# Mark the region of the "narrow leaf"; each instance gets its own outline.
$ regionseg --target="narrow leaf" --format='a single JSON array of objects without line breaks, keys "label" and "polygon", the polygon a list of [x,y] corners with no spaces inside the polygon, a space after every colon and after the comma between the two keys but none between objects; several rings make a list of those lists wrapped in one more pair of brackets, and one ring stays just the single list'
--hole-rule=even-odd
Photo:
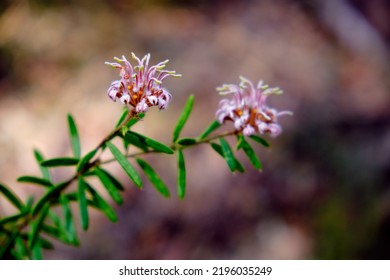
[{"label": "narrow leaf", "polygon": [[71,209],[69,203],[69,202],[65,196],[61,196],[60,200],[62,205],[64,220],[64,225],[65,233],[70,244],[73,245],[78,246],[79,244],[75,227],[75,225]]},{"label": "narrow leaf", "polygon": [[183,128],[189,117],[193,107],[194,99],[194,95],[190,95],[180,116],[173,132],[173,137],[172,141],[175,142],[176,142]]},{"label": "narrow leaf", "polygon": [[114,210],[98,193],[98,192],[87,183],[86,182],[87,189],[90,194],[91,194],[95,207],[103,212],[107,217],[110,221],[114,222],[118,221],[118,218],[115,211]]},{"label": "narrow leaf", "polygon": [[107,190],[109,194],[115,202],[119,205],[120,205],[124,202],[123,201],[122,197],[119,191],[116,187],[114,183],[111,181],[110,177],[107,176],[105,172],[103,172],[101,168],[97,167],[96,167],[94,172],[98,177],[102,183],[103,185]]},{"label": "narrow leaf", "polygon": [[107,145],[115,158],[134,183],[137,187],[141,188],[142,186],[142,182],[140,177],[136,170],[134,168],[129,162],[125,156],[120,152],[116,146],[109,142],[108,141]]},{"label": "narrow leaf", "polygon": [[13,246],[15,239],[20,235],[20,231],[13,231],[10,237],[6,238],[5,242],[1,244],[3,246],[0,246],[0,259],[5,259],[5,258]]},{"label": "narrow leaf", "polygon": [[54,226],[46,224],[43,224],[42,227],[42,232],[51,236],[59,241],[64,242],[62,243],[68,244],[70,243],[64,231],[63,229],[62,231],[61,225]]},{"label": "narrow leaf", "polygon": [[36,215],[45,205],[45,204],[50,202],[58,197],[61,191],[67,187],[69,185],[66,183],[61,183],[49,189],[41,198],[36,204],[32,210],[32,215]]},{"label": "narrow leaf", "polygon": [[76,157],[74,158],[80,158],[81,154],[81,148],[80,143],[79,136],[76,124],[72,116],[69,113],[68,117],[68,121],[70,136],[71,144],[74,156]]},{"label": "narrow leaf", "polygon": [[20,236],[18,236],[15,241],[15,250],[14,250],[16,254],[15,254],[17,258],[21,260],[25,260],[28,259],[28,254],[29,256],[26,246],[27,245]]},{"label": "narrow leaf", "polygon": [[89,162],[95,155],[97,152],[97,150],[93,150],[88,153],[82,158],[81,159],[78,164],[76,168],[76,169],[79,173]]},{"label": "narrow leaf", "polygon": [[258,170],[260,170],[262,169],[262,165],[260,161],[255,152],[248,142],[246,141],[244,136],[242,134],[238,134],[237,137],[238,140],[237,149],[243,149],[245,153],[254,167]]},{"label": "narrow leaf", "polygon": [[135,124],[142,119],[143,119],[143,118],[145,115],[145,113],[138,113],[137,115],[132,118],[126,123],[126,127],[129,128]]},{"label": "narrow leaf", "polygon": [[220,137],[220,141],[224,157],[232,173],[233,172],[236,170],[236,163],[235,158],[229,144],[228,143],[225,139],[221,138]]},{"label": "narrow leaf", "polygon": [[43,258],[42,250],[41,246],[38,241],[31,250],[32,259],[35,260],[42,260]]},{"label": "narrow leaf", "polygon": [[64,158],[57,158],[46,160],[42,162],[41,163],[42,166],[47,167],[53,167],[64,166],[68,166],[77,165],[80,159],[74,158],[62,157]]},{"label": "narrow leaf", "polygon": [[29,213],[29,211],[27,210],[25,210],[20,213],[10,216],[4,217],[4,218],[0,220],[0,227],[8,223],[17,221],[18,220],[28,215]]},{"label": "narrow leaf", "polygon": [[43,178],[49,181],[51,181],[51,178],[50,173],[48,168],[41,165],[41,164],[44,160],[44,158],[42,154],[36,149],[35,148],[34,153],[35,157],[39,165]]},{"label": "narrow leaf", "polygon": [[180,139],[176,142],[180,145],[185,146],[189,146],[193,145],[197,143],[197,140],[193,138],[184,138]]},{"label": "narrow leaf", "polygon": [[122,123],[125,119],[129,113],[129,112],[126,106],[124,106],[124,107],[121,114],[115,127],[116,128],[118,128]]},{"label": "narrow leaf", "polygon": [[135,159],[139,165],[143,170],[145,174],[157,190],[158,191],[165,197],[169,197],[170,195],[169,189],[167,187],[160,177],[150,165],[145,161],[140,158]]},{"label": "narrow leaf", "polygon": [[51,187],[53,186],[51,182],[45,179],[32,176],[22,176],[17,179],[18,182],[26,183],[30,183],[47,187]]},{"label": "narrow leaf", "polygon": [[39,236],[41,229],[43,223],[45,219],[49,209],[49,205],[45,205],[38,217],[34,222],[32,225],[31,232],[29,238],[29,247],[32,248],[34,247],[36,243],[39,238]]},{"label": "narrow leaf", "polygon": [[107,171],[103,169],[100,170],[104,173],[105,173],[105,174],[111,181],[115,186],[117,190],[124,191],[125,189],[122,184],[121,182]]},{"label": "narrow leaf", "polygon": [[155,151],[169,154],[173,154],[174,152],[172,149],[165,145],[153,139],[149,138],[145,136],[132,131],[129,131],[126,135],[128,134],[136,136],[140,142],[141,142],[145,145],[155,150]]},{"label": "narrow leaf", "polygon": [[[216,143],[211,143],[211,146],[219,155],[225,159],[225,155],[222,146]],[[245,172],[245,169],[239,161],[235,158],[234,157],[235,166],[237,167],[234,169],[242,173]]]},{"label": "narrow leaf", "polygon": [[185,161],[183,153],[181,149],[179,149],[177,154],[178,156],[177,160],[178,162],[178,169],[177,186],[178,196],[181,200],[182,199],[185,197],[186,189],[186,170]]},{"label": "narrow leaf", "polygon": [[85,192],[86,190],[86,186],[84,181],[82,177],[79,177],[78,182],[78,195],[79,201],[80,213],[81,223],[83,230],[87,230],[89,225],[89,221],[88,208],[87,200]]},{"label": "narrow leaf", "polygon": [[144,138],[138,136],[138,134],[127,132],[123,137],[123,138],[128,145],[132,145],[137,147],[144,151],[146,151],[148,150],[148,146]]},{"label": "narrow leaf", "polygon": [[15,194],[7,187],[1,183],[0,184],[0,193],[1,193],[16,207],[20,210],[22,210],[24,207],[23,202],[18,198],[16,194]]},{"label": "narrow leaf", "polygon": [[266,147],[270,147],[270,144],[264,139],[256,135],[253,135],[249,136],[250,138],[256,142],[257,142]]},{"label": "narrow leaf", "polygon": [[201,134],[199,137],[200,140],[204,139],[210,134],[221,126],[221,124],[216,120],[214,120]]}]

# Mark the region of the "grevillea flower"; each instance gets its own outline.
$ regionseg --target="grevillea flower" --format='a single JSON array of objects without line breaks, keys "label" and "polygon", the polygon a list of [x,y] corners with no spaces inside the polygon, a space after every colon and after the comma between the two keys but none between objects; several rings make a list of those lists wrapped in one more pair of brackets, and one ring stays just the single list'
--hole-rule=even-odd
[{"label": "grevillea flower", "polygon": [[172,98],[171,94],[166,89],[161,86],[164,79],[170,76],[177,77],[182,76],[174,71],[169,71],[164,69],[169,60],[163,61],[155,65],[149,67],[150,54],[145,55],[141,60],[132,52],[132,58],[138,63],[133,67],[131,64],[123,55],[121,59],[114,56],[115,63],[106,62],[104,63],[120,70],[121,79],[112,82],[106,94],[114,101],[118,99],[124,104],[130,104],[137,113],[146,112],[149,107],[156,106],[160,109],[165,109]]},{"label": "grevillea flower", "polygon": [[267,106],[266,101],[267,97],[272,94],[280,95],[283,91],[276,87],[272,88],[260,81],[255,88],[251,81],[243,77],[239,77],[241,81],[239,85],[231,84],[225,84],[217,88],[217,91],[222,95],[233,94],[232,99],[223,99],[220,101],[219,108],[216,113],[216,117],[220,123],[224,123],[226,121],[233,121],[235,127],[237,131],[241,131],[246,137],[256,133],[264,134],[267,133],[274,137],[278,136],[282,132],[282,128],[278,123],[278,117],[282,115],[292,115],[292,112],[288,111],[283,111],[279,112],[276,110]]}]

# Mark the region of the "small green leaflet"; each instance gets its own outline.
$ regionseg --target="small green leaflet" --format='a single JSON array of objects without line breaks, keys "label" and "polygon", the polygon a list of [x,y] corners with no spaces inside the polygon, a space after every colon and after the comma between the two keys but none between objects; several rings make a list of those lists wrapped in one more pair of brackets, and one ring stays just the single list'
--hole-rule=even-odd
[{"label": "small green leaflet", "polygon": [[80,213],[81,223],[83,230],[87,230],[89,226],[89,222],[88,207],[86,195],[86,185],[82,177],[80,176],[78,179],[78,195],[79,201]]},{"label": "small green leaflet", "polygon": [[30,183],[39,185],[47,187],[51,187],[53,186],[51,182],[45,179],[32,176],[22,176],[17,179],[18,182],[26,183]]},{"label": "small green leaflet", "polygon": [[67,238],[67,240],[71,245],[78,246],[79,244],[78,237],[77,239],[77,234],[73,217],[69,202],[66,196],[60,196],[60,201],[62,205],[63,214],[64,218],[64,223],[63,227],[65,230],[65,234]]},{"label": "small green leaflet", "polygon": [[114,210],[98,193],[94,188],[93,188],[86,182],[87,189],[90,194],[91,194],[93,201],[95,207],[103,212],[107,217],[110,221],[114,222],[118,221],[118,218],[115,211]]},{"label": "small green leaflet", "polygon": [[254,167],[258,170],[260,170],[262,169],[262,165],[260,161],[255,152],[248,142],[246,141],[244,136],[242,134],[238,134],[237,137],[238,143],[236,149],[243,149],[245,153]]},{"label": "small green leaflet", "polygon": [[193,138],[182,138],[178,140],[177,143],[178,144],[182,146],[189,146],[193,145],[197,143],[197,140]]},{"label": "small green leaflet", "polygon": [[113,155],[118,162],[127,174],[137,187],[141,188],[142,186],[142,181],[139,175],[132,165],[129,162],[125,156],[121,153],[117,147],[110,142],[108,142],[107,145]]},{"label": "small green leaflet", "polygon": [[185,161],[183,153],[181,149],[179,149],[177,155],[178,170],[177,183],[177,188],[178,196],[181,200],[182,199],[185,197],[186,189],[186,172]]},{"label": "small green leaflet", "polygon": [[44,160],[44,158],[42,154],[36,149],[34,151],[34,155],[39,165],[43,178],[49,181],[51,181],[51,178],[50,173],[48,168],[41,165],[41,164]]},{"label": "small green leaflet", "polygon": [[24,207],[23,202],[13,193],[11,189],[10,189],[6,186],[1,183],[0,184],[0,193],[1,193],[16,207],[20,210],[22,210]]},{"label": "small green leaflet", "polygon": [[135,159],[139,165],[142,169],[147,177],[157,190],[158,191],[165,197],[169,197],[170,195],[169,189],[167,187],[160,177],[150,165],[145,161],[140,158]]},{"label": "small green leaflet", "polygon": [[45,167],[51,167],[68,166],[77,165],[79,161],[80,160],[76,158],[62,157],[60,158],[55,158],[43,161],[42,163],[41,161],[41,165]]},{"label": "small green leaflet", "polygon": [[148,146],[146,143],[145,139],[138,136],[139,135],[131,132],[127,132],[123,137],[124,140],[127,145],[132,145],[137,147],[144,151],[146,151],[148,150]]},{"label": "small green leaflet", "polygon": [[200,140],[204,139],[210,134],[221,126],[221,124],[216,120],[214,120],[201,134],[199,137]]},{"label": "small green leaflet", "polygon": [[136,115],[127,122],[125,126],[128,128],[129,128],[135,124],[145,116],[145,113],[139,113]]},{"label": "small green leaflet", "polygon": [[16,221],[21,218],[24,217],[30,213],[28,210],[23,210],[22,212],[11,216],[8,216],[0,220],[0,226],[2,226],[8,223]]},{"label": "small green leaflet", "polygon": [[80,158],[81,154],[81,148],[79,136],[76,124],[72,116],[69,113],[68,118],[68,123],[70,135],[70,139],[73,152],[75,158]]},{"label": "small green leaflet", "polygon": [[97,152],[97,150],[93,150],[88,153],[82,158],[81,159],[78,164],[76,169],[78,172],[82,170],[89,162],[95,155]]},{"label": "small green leaflet", "polygon": [[256,142],[257,142],[266,147],[270,147],[270,144],[264,139],[256,135],[252,135],[248,137],[250,138]]},{"label": "small green leaflet", "polygon": [[45,219],[49,209],[49,205],[47,203],[43,208],[37,219],[36,219],[32,225],[29,240],[29,246],[30,248],[34,247],[36,243],[39,238],[39,234],[41,230],[42,226],[43,223]]},{"label": "small green leaflet", "polygon": [[173,132],[173,136],[172,141],[175,142],[176,142],[180,134],[180,133],[188,119],[191,113],[193,107],[194,99],[194,95],[190,95],[181,114],[175,127]]},{"label": "small green leaflet", "polygon": [[96,167],[94,172],[98,177],[102,183],[103,185],[107,190],[109,194],[115,202],[119,205],[123,204],[123,200],[121,195],[119,191],[111,180],[101,168],[97,167]]},{"label": "small green leaflet", "polygon": [[128,131],[130,132],[127,132],[125,138],[127,135],[131,135],[137,137],[138,139],[142,144],[147,146],[158,152],[160,152],[168,154],[173,154],[174,152],[172,149],[165,145],[157,141],[152,139],[145,136],[132,131]]},{"label": "small green leaflet", "polygon": [[103,169],[100,169],[112,182],[116,188],[117,189],[121,191],[124,191],[125,190],[121,182],[107,171]]},{"label": "small green leaflet", "polygon": [[226,140],[222,138],[220,138],[220,141],[224,157],[232,173],[233,172],[236,170],[236,163],[234,155],[230,147],[230,146]]},{"label": "small green leaflet", "polygon": [[[211,147],[222,157],[225,159],[224,150],[223,152],[222,146],[216,143],[210,143]],[[235,171],[236,170],[242,173],[245,172],[245,169],[239,161],[235,158],[234,157],[236,167]]]},{"label": "small green leaflet", "polygon": [[68,183],[61,183],[49,189],[40,199],[36,204],[32,210],[32,215],[36,215],[45,205],[45,204],[54,199],[58,197],[58,196],[64,188],[65,189],[68,185]]},{"label": "small green leaflet", "polygon": [[124,106],[121,114],[115,127],[116,128],[118,128],[122,123],[125,119],[129,113],[129,112],[126,106]]}]

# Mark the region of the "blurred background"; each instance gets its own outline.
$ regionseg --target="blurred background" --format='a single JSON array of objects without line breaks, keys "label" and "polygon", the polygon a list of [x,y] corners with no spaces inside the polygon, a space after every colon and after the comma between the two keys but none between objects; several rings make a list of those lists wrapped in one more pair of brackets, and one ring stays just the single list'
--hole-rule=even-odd
[{"label": "blurred background", "polygon": [[[74,0],[0,0],[0,180],[10,186],[23,198],[32,193],[42,195],[42,189],[15,183],[16,177],[26,174],[40,174],[32,153],[33,148],[39,148],[47,158],[71,154],[67,129],[66,113],[72,113],[78,125],[84,154],[94,147],[114,126],[121,112],[121,104],[110,102],[105,93],[111,81],[118,78],[118,72],[103,64],[114,56],[126,55],[129,59],[132,51],[141,57],[150,52],[154,63],[170,58],[167,69],[183,74],[181,79],[167,79],[165,85],[174,96],[167,110],[159,112],[154,107],[135,129],[149,136],[169,144],[172,130],[186,100],[191,93],[195,94],[195,109],[182,135],[197,136],[212,121],[220,98],[214,89],[224,83],[239,83],[238,76],[242,75],[256,82],[261,79],[284,90],[285,95],[269,98],[270,104],[280,110],[293,110],[294,116],[279,119],[285,131],[280,137],[271,140],[271,148],[255,148],[265,167],[261,174],[252,168],[243,154],[238,155],[247,169],[245,174],[231,174],[225,162],[206,145],[186,151],[188,181],[186,198],[182,201],[176,198],[175,159],[165,156],[147,158],[170,186],[173,198],[165,199],[146,181],[142,192],[136,189],[117,164],[107,166],[126,186],[124,206],[114,208],[119,212],[119,222],[113,225],[100,212],[91,212],[91,226],[87,233],[79,229],[81,248],[73,248],[56,242],[56,251],[45,251],[45,257],[51,259],[390,259],[390,81],[389,77],[390,3],[385,0],[278,0],[274,1],[138,0],[129,1],[111,0],[100,1]],[[0,200],[0,215],[7,215],[15,211],[4,200]],[[55,180],[67,179],[72,171],[59,169],[53,173]]]}]

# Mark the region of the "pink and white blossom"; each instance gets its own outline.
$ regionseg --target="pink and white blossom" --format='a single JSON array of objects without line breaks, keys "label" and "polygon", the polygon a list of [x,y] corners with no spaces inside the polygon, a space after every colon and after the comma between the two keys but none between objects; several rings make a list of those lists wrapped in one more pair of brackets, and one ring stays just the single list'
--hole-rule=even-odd
[{"label": "pink and white blossom", "polygon": [[244,77],[240,77],[240,85],[230,84],[225,84],[217,88],[217,91],[222,95],[233,95],[231,99],[222,99],[219,104],[219,108],[216,113],[216,117],[220,123],[224,123],[226,121],[232,121],[236,130],[242,132],[246,137],[256,133],[265,134],[267,133],[274,137],[278,136],[282,132],[282,128],[278,122],[278,117],[282,115],[292,115],[292,112],[288,111],[283,111],[279,112],[275,109],[271,108],[266,104],[266,100],[269,95],[274,94],[278,95],[283,92],[277,87],[272,88],[260,81],[255,88],[253,83]]},{"label": "pink and white blossom", "polygon": [[132,57],[136,62],[135,67],[123,56],[120,58],[114,57],[115,62],[108,62],[104,63],[120,70],[120,75],[121,79],[113,82],[111,84],[107,91],[107,96],[115,102],[118,98],[121,103],[132,106],[137,113],[146,112],[149,107],[156,106],[160,109],[166,109],[172,97],[168,90],[162,87],[162,81],[169,76],[176,77],[182,76],[173,71],[164,70],[168,60],[163,61],[153,66],[149,66],[150,58],[150,54],[145,55],[141,60],[132,52]]}]

